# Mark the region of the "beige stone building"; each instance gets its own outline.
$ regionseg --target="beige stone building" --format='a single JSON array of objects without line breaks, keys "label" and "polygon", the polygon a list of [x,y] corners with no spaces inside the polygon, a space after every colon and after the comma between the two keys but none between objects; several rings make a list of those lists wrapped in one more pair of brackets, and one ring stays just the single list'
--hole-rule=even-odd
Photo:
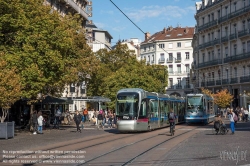
[{"label": "beige stone building", "polygon": [[168,87],[165,87],[165,93],[171,95],[184,96],[191,91],[193,87],[190,83],[189,73],[193,59],[191,55],[193,54],[192,41],[194,33],[194,27],[170,27],[162,29],[163,30],[152,35],[152,37],[148,32],[145,36],[145,41],[142,42],[140,46],[140,53],[141,59],[145,59],[147,64],[153,65],[154,64],[163,65],[168,67],[168,83]]},{"label": "beige stone building", "polygon": [[249,101],[248,96],[250,96],[250,0],[203,0],[196,3],[196,12],[195,17],[197,24],[195,29],[195,33],[192,44],[194,49],[193,55],[194,61],[192,67],[192,81],[197,89],[204,87],[215,92],[226,87],[234,97],[232,104],[233,107],[240,106],[248,107]]}]

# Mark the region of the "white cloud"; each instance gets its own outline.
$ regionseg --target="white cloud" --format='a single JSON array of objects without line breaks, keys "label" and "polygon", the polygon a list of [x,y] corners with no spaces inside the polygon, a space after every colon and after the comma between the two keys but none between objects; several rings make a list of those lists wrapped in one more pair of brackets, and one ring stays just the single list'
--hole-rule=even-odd
[{"label": "white cloud", "polygon": [[97,27],[102,29],[106,27],[105,24],[98,22],[94,22],[94,23]]},{"label": "white cloud", "polygon": [[117,26],[116,27],[112,27],[112,30],[119,32],[123,31],[125,28],[126,27]]},{"label": "white cloud", "polygon": [[169,20],[170,19],[181,18],[188,14],[189,13],[195,13],[195,7],[189,6],[191,7],[180,8],[182,7],[176,6],[145,6],[138,10],[132,9],[131,8],[129,13],[128,11],[128,15],[131,19],[136,21],[136,22],[149,18],[165,17],[164,18]]}]

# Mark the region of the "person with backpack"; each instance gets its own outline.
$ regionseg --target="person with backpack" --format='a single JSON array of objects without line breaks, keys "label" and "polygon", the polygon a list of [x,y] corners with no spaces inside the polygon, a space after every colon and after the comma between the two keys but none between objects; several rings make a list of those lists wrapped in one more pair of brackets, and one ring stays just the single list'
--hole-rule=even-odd
[{"label": "person with backpack", "polygon": [[175,131],[175,122],[176,116],[173,111],[173,109],[170,109],[170,112],[168,114],[168,118],[170,125],[170,130],[172,125],[173,127],[173,131]]},{"label": "person with backpack", "polygon": [[233,111],[233,109],[230,109],[229,115],[228,115],[230,122],[230,126],[232,134],[234,134],[235,130],[235,117],[237,117]]}]

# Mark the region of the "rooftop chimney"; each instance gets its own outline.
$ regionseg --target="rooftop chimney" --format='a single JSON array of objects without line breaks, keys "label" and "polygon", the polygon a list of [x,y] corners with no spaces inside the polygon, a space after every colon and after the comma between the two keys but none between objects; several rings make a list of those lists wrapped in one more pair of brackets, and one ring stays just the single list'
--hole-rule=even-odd
[{"label": "rooftop chimney", "polygon": [[151,33],[147,32],[145,34],[145,40],[148,40],[150,36],[150,34]]}]

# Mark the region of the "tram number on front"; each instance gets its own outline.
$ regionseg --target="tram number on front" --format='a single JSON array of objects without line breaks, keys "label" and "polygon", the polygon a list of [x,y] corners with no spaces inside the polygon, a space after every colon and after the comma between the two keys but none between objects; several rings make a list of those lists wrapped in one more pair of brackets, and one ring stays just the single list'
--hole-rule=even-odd
[{"label": "tram number on front", "polygon": [[123,116],[123,119],[129,119],[129,116]]}]

